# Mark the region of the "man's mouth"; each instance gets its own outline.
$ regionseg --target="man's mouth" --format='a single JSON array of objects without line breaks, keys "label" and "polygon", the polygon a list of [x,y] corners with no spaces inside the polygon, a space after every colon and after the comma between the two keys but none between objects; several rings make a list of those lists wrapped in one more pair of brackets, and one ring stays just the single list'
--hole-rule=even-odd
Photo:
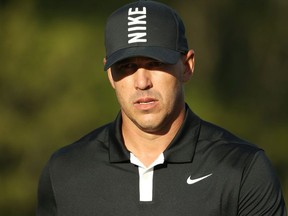
[{"label": "man's mouth", "polygon": [[146,102],[138,102],[138,104],[150,104],[156,102],[154,101],[150,101]]},{"label": "man's mouth", "polygon": [[151,104],[156,102],[157,100],[153,98],[142,98],[138,100],[134,103],[139,104]]}]

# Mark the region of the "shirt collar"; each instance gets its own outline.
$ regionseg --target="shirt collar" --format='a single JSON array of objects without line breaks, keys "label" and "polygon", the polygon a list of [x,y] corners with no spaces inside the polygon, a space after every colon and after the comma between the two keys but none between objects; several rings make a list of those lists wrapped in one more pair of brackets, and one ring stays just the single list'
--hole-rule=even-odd
[{"label": "shirt collar", "polygon": [[122,126],[122,119],[120,111],[115,120],[111,125],[109,132],[109,136],[108,141],[109,139],[109,152],[110,162],[130,162],[130,153],[126,147],[125,147],[123,138],[122,133],[121,124]]},{"label": "shirt collar", "polygon": [[154,167],[160,164],[163,164],[165,160],[164,155],[162,152],[153,163],[147,167],[131,152],[130,155],[130,162],[133,164],[138,165],[136,166],[140,167],[145,170],[149,170]]},{"label": "shirt collar", "polygon": [[201,123],[201,119],[191,111],[187,104],[186,107],[186,113],[184,121],[181,127],[172,141],[165,151],[164,150],[165,161],[172,163],[180,163],[191,162],[193,159],[195,151],[196,146],[200,132]]},{"label": "shirt collar", "polygon": [[[201,119],[191,111],[187,104],[186,106],[186,112],[184,121],[181,127],[172,141],[165,151],[163,153],[166,161],[172,163],[180,163],[191,162],[193,158],[195,150],[199,135],[200,129]],[[130,153],[125,146],[124,143],[121,130],[122,120],[121,114],[119,113],[114,122],[110,125],[109,134],[109,152],[110,162],[120,163],[121,162],[130,162]]]}]

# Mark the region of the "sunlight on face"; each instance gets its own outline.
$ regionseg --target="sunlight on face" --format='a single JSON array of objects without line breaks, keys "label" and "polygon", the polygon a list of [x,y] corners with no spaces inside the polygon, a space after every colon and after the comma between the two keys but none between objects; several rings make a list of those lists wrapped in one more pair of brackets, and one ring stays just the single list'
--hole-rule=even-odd
[{"label": "sunlight on face", "polygon": [[141,130],[152,133],[162,133],[168,130],[179,114],[184,107],[183,75],[185,68],[182,60],[181,59],[174,65],[166,64],[150,58],[139,57],[122,60],[111,67],[108,71],[109,79],[116,93],[121,109],[123,117],[123,122],[136,125]]}]

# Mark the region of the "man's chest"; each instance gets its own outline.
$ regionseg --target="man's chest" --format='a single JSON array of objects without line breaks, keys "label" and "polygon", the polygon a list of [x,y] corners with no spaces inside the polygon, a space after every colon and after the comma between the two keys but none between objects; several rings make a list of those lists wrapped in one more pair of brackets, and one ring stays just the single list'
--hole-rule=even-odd
[{"label": "man's chest", "polygon": [[58,185],[55,185],[56,193],[56,199],[61,207],[59,213],[63,210],[63,215],[101,215],[106,216],[125,215],[164,215],[171,216],[179,215],[183,216],[194,215],[232,215],[236,208],[237,187],[235,189],[236,181],[232,186],[230,176],[233,173],[226,173],[220,168],[215,168],[203,165],[194,166],[190,163],[184,164],[162,164],[154,167],[152,182],[152,201],[146,202],[140,201],[140,185],[138,167],[129,163],[118,164],[105,164],[90,167],[89,169],[76,170],[68,177]]}]

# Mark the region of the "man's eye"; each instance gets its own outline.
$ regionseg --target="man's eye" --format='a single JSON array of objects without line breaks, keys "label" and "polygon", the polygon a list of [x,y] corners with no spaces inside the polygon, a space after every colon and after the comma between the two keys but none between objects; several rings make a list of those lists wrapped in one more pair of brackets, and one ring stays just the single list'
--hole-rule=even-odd
[{"label": "man's eye", "polygon": [[132,68],[133,66],[133,64],[131,63],[126,63],[121,65],[120,64],[120,68]]},{"label": "man's eye", "polygon": [[119,65],[119,67],[118,67],[120,71],[131,71],[136,69],[137,67],[137,65],[132,63],[127,63]]},{"label": "man's eye", "polygon": [[149,62],[148,66],[151,68],[157,68],[165,66],[163,65],[165,64],[159,61],[152,61],[150,62]]}]

